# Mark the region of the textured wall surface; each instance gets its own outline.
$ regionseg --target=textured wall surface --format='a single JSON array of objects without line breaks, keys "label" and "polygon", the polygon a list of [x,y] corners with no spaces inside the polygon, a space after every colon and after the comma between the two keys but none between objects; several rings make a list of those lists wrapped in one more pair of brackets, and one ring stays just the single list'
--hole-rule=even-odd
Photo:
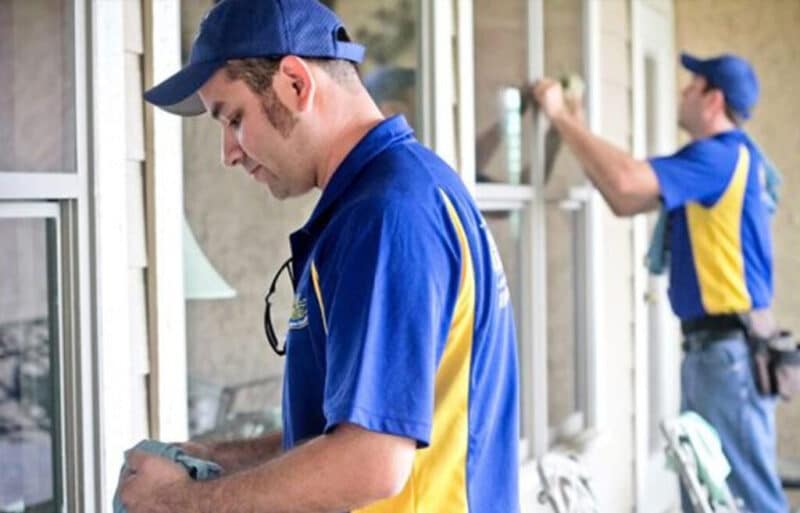
[{"label": "textured wall surface", "polygon": [[[677,47],[704,56],[728,52],[734,52],[750,60],[756,69],[761,85],[761,99],[752,119],[745,127],[783,173],[782,204],[774,220],[775,280],[776,289],[775,308],[780,322],[798,333],[800,329],[800,254],[800,203],[796,200],[800,194],[800,130],[797,123],[800,106],[796,85],[800,77],[800,35],[796,29],[800,24],[800,2],[793,0],[679,0],[676,4]],[[800,425],[800,400],[778,405],[779,454],[800,459],[800,437],[797,430]],[[688,76],[683,71],[681,77],[684,84]]]}]

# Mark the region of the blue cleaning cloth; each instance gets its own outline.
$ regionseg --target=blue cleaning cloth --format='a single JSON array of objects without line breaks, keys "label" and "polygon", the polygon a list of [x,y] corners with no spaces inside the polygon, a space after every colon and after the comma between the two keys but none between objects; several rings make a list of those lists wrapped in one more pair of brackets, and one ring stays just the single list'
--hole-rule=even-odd
[{"label": "blue cleaning cloth", "polygon": [[[662,205],[658,219],[652,233],[650,244],[645,257],[645,266],[652,275],[662,275],[669,266],[670,256],[668,243],[669,231],[668,213]],[[782,180],[782,175],[776,166],[758,149],[761,155],[764,168],[764,180],[761,198],[770,216],[776,211],[780,199],[779,190]]]},{"label": "blue cleaning cloth", "polygon": [[662,206],[660,209],[656,225],[654,226],[650,244],[645,257],[645,264],[649,272],[654,275],[660,275],[664,273],[669,266],[670,256],[668,245],[668,211]]},{"label": "blue cleaning cloth", "polygon": [[[192,479],[199,480],[207,480],[219,477],[222,473],[222,468],[216,463],[192,457],[187,454],[176,445],[152,440],[142,440],[127,452],[135,450],[146,452],[162,457],[177,463],[183,466]],[[117,489],[113,499],[113,509],[114,513],[127,513],[127,510],[122,503]],[[121,477],[127,465],[123,464],[120,474]]]}]

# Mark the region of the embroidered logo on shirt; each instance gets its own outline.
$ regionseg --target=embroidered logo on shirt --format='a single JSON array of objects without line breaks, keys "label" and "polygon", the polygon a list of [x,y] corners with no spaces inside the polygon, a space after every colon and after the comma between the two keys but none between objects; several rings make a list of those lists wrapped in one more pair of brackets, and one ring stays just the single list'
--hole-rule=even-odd
[{"label": "embroidered logo on shirt", "polygon": [[295,330],[305,328],[308,324],[307,299],[295,295],[292,310],[288,325],[289,330]]},{"label": "embroidered logo on shirt", "polygon": [[510,293],[501,257],[495,241],[486,224],[482,223],[479,227],[485,232],[489,245],[493,269],[497,283],[498,305],[500,309],[504,308],[508,305],[510,298]]}]

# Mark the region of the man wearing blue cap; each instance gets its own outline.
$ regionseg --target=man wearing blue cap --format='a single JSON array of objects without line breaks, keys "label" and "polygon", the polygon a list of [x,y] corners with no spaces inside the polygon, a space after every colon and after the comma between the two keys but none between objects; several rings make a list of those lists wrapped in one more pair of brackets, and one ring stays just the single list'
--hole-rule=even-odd
[{"label": "man wearing blue cap", "polygon": [[164,460],[138,452],[130,453],[118,495],[129,513],[238,512],[437,512],[517,513],[518,403],[515,334],[507,285],[499,255],[482,216],[456,173],[433,153],[418,143],[403,117],[384,118],[358,78],[356,66],[363,58],[364,48],[352,42],[335,14],[314,0],[222,0],[203,19],[187,66],[145,94],[147,101],[181,116],[208,113],[221,124],[223,163],[240,167],[279,198],[297,196],[319,187],[323,193],[308,222],[291,236],[294,305],[284,349],[286,360],[283,395],[283,431],[280,435],[230,443],[184,444],[186,451],[221,464],[226,474],[212,481],[191,482],[182,470]]},{"label": "man wearing blue cap", "polygon": [[[630,216],[662,207],[667,211],[671,306],[681,321],[685,353],[682,368],[682,409],[698,412],[716,428],[733,471],[727,480],[734,494],[744,500],[748,510],[761,513],[784,513],[789,510],[775,469],[775,399],[759,395],[752,375],[750,356],[741,318],[764,312],[770,305],[773,293],[771,236],[767,206],[763,200],[764,157],[739,125],[749,118],[758,98],[759,88],[755,74],[747,61],[731,54],[701,60],[684,53],[680,63],[694,75],[690,83],[682,91],[678,121],[693,140],[671,156],[638,160],[589,132],[566,106],[560,84],[547,78],[534,84],[532,92],[540,106],[581,161],[589,179],[593,182],[617,216]],[[692,511],[685,499],[684,509]]]}]

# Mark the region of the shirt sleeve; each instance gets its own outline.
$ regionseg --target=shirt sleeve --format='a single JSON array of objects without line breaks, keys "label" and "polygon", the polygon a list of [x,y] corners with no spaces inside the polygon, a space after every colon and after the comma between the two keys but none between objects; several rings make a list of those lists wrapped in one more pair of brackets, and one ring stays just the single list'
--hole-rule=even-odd
[{"label": "shirt sleeve", "polygon": [[649,161],[656,174],[663,203],[668,211],[682,206],[689,202],[698,202],[708,207],[714,204],[721,196],[731,179],[735,169],[738,153],[734,147],[717,140],[710,138],[690,143],[671,156],[651,158]]},{"label": "shirt sleeve", "polygon": [[434,214],[410,204],[361,205],[336,222],[329,257],[332,261],[319,275],[322,300],[326,309],[328,332],[326,348],[326,379],[323,404],[327,432],[340,423],[353,423],[369,430],[415,439],[421,448],[429,444],[434,406],[434,386],[438,355],[446,339],[460,275],[458,248]]}]

